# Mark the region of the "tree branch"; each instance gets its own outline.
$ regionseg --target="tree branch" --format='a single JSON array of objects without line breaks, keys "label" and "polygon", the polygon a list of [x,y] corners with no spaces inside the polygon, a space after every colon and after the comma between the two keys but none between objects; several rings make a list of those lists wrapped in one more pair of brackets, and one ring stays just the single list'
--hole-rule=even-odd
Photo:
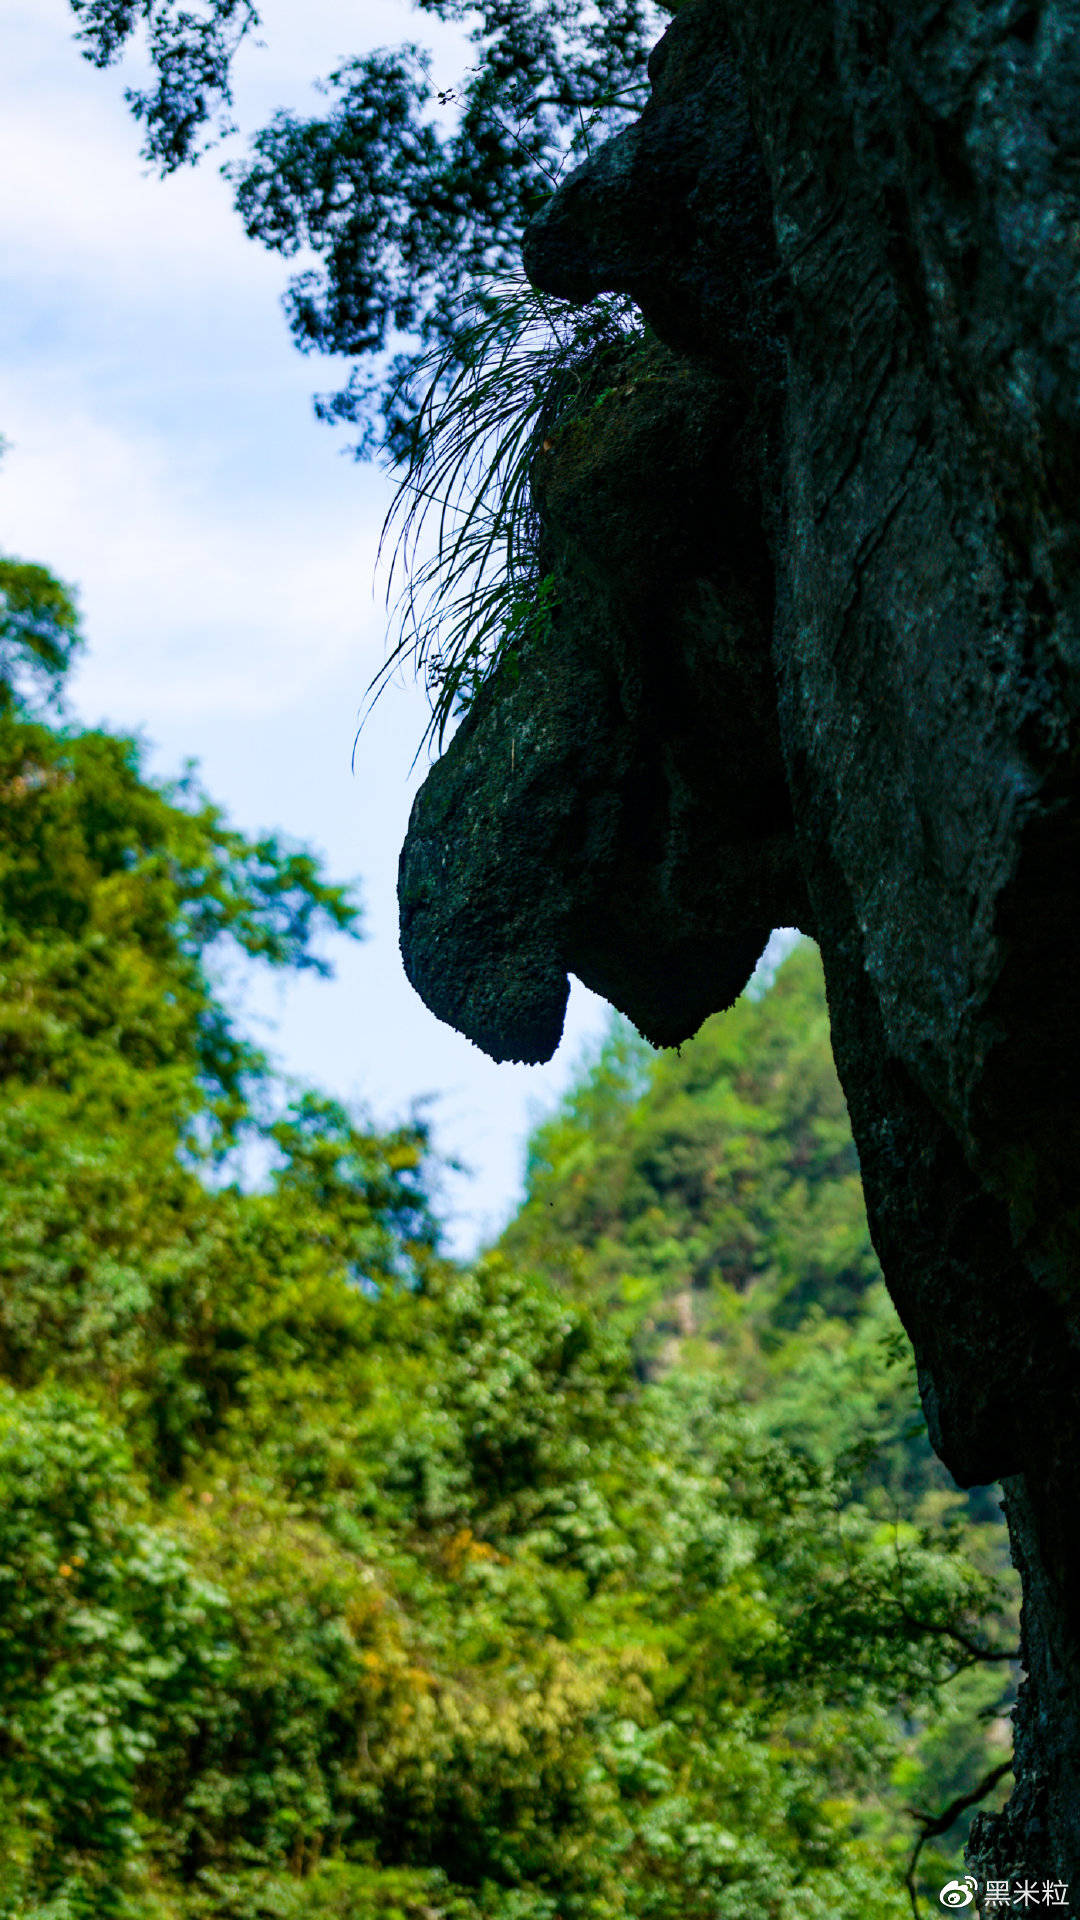
[{"label": "tree branch", "polygon": [[931,1815],[914,1808],[904,1809],[922,1826],[909,1861],[905,1879],[911,1902],[914,1920],[921,1920],[915,1878],[919,1858],[926,1841],[947,1831],[964,1811],[985,1799],[1005,1775],[1012,1771],[1014,1761],[1010,1758],[991,1769],[977,1785],[966,1793],[958,1796],[936,1815]]},{"label": "tree branch", "polygon": [[998,1649],[987,1647],[972,1639],[960,1629],[950,1623],[927,1622],[912,1613],[901,1603],[901,1615],[907,1623],[924,1633],[949,1638],[965,1650],[972,1660],[989,1663],[1020,1661],[1021,1651],[1017,1646]]}]

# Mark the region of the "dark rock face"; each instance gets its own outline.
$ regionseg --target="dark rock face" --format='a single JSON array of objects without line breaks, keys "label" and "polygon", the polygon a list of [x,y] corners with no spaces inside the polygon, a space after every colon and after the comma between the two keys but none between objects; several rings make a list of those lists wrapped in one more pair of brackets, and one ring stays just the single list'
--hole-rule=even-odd
[{"label": "dark rock face", "polygon": [[561,1034],[570,971],[626,1012],[655,1044],[678,1044],[742,990],[774,923],[809,920],[780,746],[771,658],[772,572],[754,485],[759,436],[747,433],[736,385],[655,347],[637,352],[585,412],[554,428],[533,474],[533,492],[544,525],[544,564],[556,583],[554,631],[524,655],[517,684],[489,683],[417,796],[400,867],[401,939],[407,973],[430,1008],[499,1060],[549,1058]]},{"label": "dark rock face", "polygon": [[[554,1031],[559,971],[573,967],[662,1040],[725,1000],[765,924],[788,918],[816,933],[824,959],[838,1066],[852,1114],[875,1246],[916,1350],[933,1443],[962,1484],[1003,1477],[1014,1552],[1024,1583],[1025,1680],[1016,1719],[1016,1790],[1003,1816],[978,1823],[970,1863],[981,1876],[1080,1880],[1080,1179],[1080,1036],[1077,760],[1080,693],[1080,24],[1075,5],[892,0],[688,0],[652,60],[654,99],[639,122],[566,183],[527,237],[526,265],[537,286],[585,300],[606,287],[630,292],[672,352],[668,382],[687,369],[692,413],[658,494],[616,439],[592,467],[558,451],[536,484],[566,585],[568,682],[530,662],[512,701],[477,710],[420,797],[403,864],[407,917],[427,840],[452,847],[472,972],[445,1000],[450,1019],[487,993],[515,1010],[527,982],[545,1003],[506,1050],[542,1045]],[[519,713],[534,723],[549,802],[528,820],[533,790],[483,781],[469,775]],[[501,870],[508,898],[485,928],[486,881],[463,876]],[[656,539],[613,538],[620,503]],[[487,1011],[470,1028],[485,1045],[504,1016]],[[513,880],[515,836],[529,856]]]},{"label": "dark rock face", "polygon": [[570,177],[526,234],[523,256],[527,275],[546,291],[583,302],[603,290],[629,293],[662,338],[683,353],[702,356],[729,371],[742,388],[743,406],[762,384],[774,385],[783,375],[776,329],[783,279],[771,218],[771,193],[734,47],[726,33],[717,33],[715,16],[697,6],[687,10],[654,51],[648,65],[654,93],[642,117]]}]

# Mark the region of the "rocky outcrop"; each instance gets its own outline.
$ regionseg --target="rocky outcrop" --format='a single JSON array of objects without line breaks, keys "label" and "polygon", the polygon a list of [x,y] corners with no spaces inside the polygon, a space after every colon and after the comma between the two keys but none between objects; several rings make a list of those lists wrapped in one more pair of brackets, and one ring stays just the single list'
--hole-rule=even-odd
[{"label": "rocky outcrop", "polygon": [[570,972],[625,1011],[656,1045],[678,1044],[741,991],[775,923],[810,922],[781,751],[771,659],[772,570],[755,479],[766,410],[749,426],[736,381],[686,364],[660,344],[629,349],[616,367],[606,354],[594,382],[550,429],[537,458],[531,486],[543,527],[541,565],[554,589],[552,631],[524,651],[515,682],[498,675],[486,686],[417,796],[399,872],[402,948],[409,977],[432,1009],[498,1059],[546,1060],[560,1038]]},{"label": "rocky outcrop", "polygon": [[[547,973],[516,931],[517,977],[580,971],[661,1040],[725,998],[766,922],[791,918],[817,935],[826,969],[835,1052],[859,1148],[871,1227],[889,1286],[914,1343],[934,1445],[962,1484],[1005,1477],[1007,1515],[1024,1587],[1024,1684],[1016,1717],[1016,1788],[1006,1813],[977,1827],[971,1864],[982,1876],[1080,1880],[1080,1326],[1080,1183],[1077,805],[1080,573],[1076,472],[1080,439],[1080,25],[1072,5],[911,6],[904,0],[688,0],[652,59],[653,99],[640,120],[567,182],[527,237],[526,268],[539,287],[583,300],[608,287],[630,293],[670,351],[669,390],[683,367],[698,435],[677,443],[660,492],[613,440],[594,480],[627,514],[621,548],[574,501],[593,484],[569,455],[536,480],[568,588],[565,636],[583,701],[522,673],[518,712],[561,712],[542,750],[570,801],[532,822],[515,928],[543,919]],[[512,711],[493,702],[464,727],[419,800],[404,861],[407,954],[418,950],[413,906],[457,831],[456,870],[508,872],[530,789],[469,779]],[[481,1000],[498,942],[476,922],[465,999]],[[684,495],[695,532],[666,567],[672,499]]]}]

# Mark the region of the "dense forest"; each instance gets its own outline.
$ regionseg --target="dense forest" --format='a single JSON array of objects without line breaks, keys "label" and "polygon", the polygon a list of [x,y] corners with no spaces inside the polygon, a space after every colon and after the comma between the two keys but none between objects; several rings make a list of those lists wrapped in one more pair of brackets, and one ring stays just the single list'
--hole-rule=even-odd
[{"label": "dense forest", "polygon": [[420,1127],[380,1135],[330,1099],[285,1088],[243,1032],[220,984],[229,948],[278,969],[319,967],[323,931],[359,928],[358,907],[304,849],[235,832],[189,776],[168,788],[146,777],[137,742],[83,727],[64,709],[63,680],[79,635],[71,596],[40,566],[0,561],[0,1841],[2,1920],[752,1920],[903,1916],[957,1871],[969,1805],[1007,1764],[1016,1602],[994,1489],[959,1494],[928,1448],[906,1342],[886,1297],[867,1234],[854,1149],[831,1060],[821,974],[809,942],[678,1053],[655,1054],[620,1024],[531,1142],[525,1202],[498,1244],[466,1268],[441,1253],[432,1158]]}]

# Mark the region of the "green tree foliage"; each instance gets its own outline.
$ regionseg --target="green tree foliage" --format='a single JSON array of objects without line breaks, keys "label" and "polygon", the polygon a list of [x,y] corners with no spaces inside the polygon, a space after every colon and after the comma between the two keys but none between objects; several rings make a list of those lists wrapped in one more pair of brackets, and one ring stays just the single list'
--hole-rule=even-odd
[{"label": "green tree foliage", "polygon": [[134,36],[142,37],[153,78],[151,88],[125,88],[125,100],[145,131],[144,155],[165,173],[198,156],[198,140],[209,124],[221,135],[230,130],[231,61],[242,41],[260,25],[252,0],[197,0],[196,9],[170,0],[70,0],[78,26],[77,37],[85,57],[100,69],[115,65]]},{"label": "green tree foliage", "polygon": [[[9,711],[18,693],[27,706],[36,699],[50,705],[80,643],[77,611],[72,593],[42,567],[0,556],[0,708]],[[0,438],[0,457],[5,449]]]},{"label": "green tree foliage", "polygon": [[[599,10],[571,0],[486,0],[474,10],[455,0],[421,0],[422,10],[442,21],[468,21],[473,62],[457,87],[438,86],[425,50],[413,44],[352,55],[323,82],[326,110],[309,117],[282,111],[251,138],[249,157],[227,166],[245,231],[271,251],[305,263],[291,281],[285,304],[294,339],[303,351],[345,355],[356,364],[344,389],[318,402],[321,416],[361,425],[365,452],[385,434],[395,455],[408,448],[418,395],[413,378],[424,350],[449,348],[453,364],[462,310],[496,278],[517,273],[523,225],[548,197],[559,171],[638,113],[647,93],[646,57],[664,22],[652,0],[610,0]],[[142,44],[154,79],[150,88],[128,88],[126,97],[144,132],[144,156],[166,173],[198,156],[200,135],[209,124],[228,126],[231,61],[238,45],[259,23],[251,0],[203,0],[195,9],[172,0],[71,0],[83,53],[99,67],[113,64],[129,44]],[[386,351],[403,348],[387,369]]]},{"label": "green tree foliage", "polygon": [[123,1438],[82,1396],[53,1387],[22,1394],[5,1384],[0,1394],[0,1694],[0,1850],[7,1866],[1,1902],[18,1912],[24,1895],[59,1883],[85,1912],[112,1910],[112,1882],[137,1845],[135,1787],[148,1755],[169,1752],[190,1738],[212,1701],[225,1621],[223,1596],[193,1576],[175,1537],[147,1521]]},{"label": "green tree foliage", "polygon": [[[796,953],[769,993],[710,1026],[680,1055],[656,1059],[621,1029],[533,1145],[529,1199],[504,1244],[464,1271],[439,1256],[420,1129],[380,1135],[318,1093],[285,1098],[214,988],[222,943],[276,966],[316,965],[319,930],[352,926],[356,910],[305,852],[236,834],[190,781],[169,791],[146,779],[136,745],[65,719],[57,685],[77,632],[70,600],[46,574],[7,562],[8,604],[21,620],[0,721],[0,1908],[9,1920],[746,1920],[905,1914],[906,1799],[933,1809],[977,1774],[994,1742],[979,1714],[999,1712],[1008,1608],[998,1588],[999,1528],[946,1485],[914,1430],[915,1406],[869,1248],[812,953]],[[228,1144],[247,1132],[262,1137],[271,1167],[257,1192],[229,1181]]]},{"label": "green tree foliage", "polygon": [[[902,1432],[916,1413],[907,1369],[882,1363],[908,1352],[884,1291],[866,1224],[857,1158],[831,1056],[822,978],[815,949],[804,941],[786,961],[767,994],[744,999],[676,1052],[656,1055],[621,1021],[565,1103],[531,1140],[526,1203],[504,1238],[505,1249],[576,1295],[600,1301],[630,1337],[643,1373],[675,1365],[717,1369],[754,1401],[768,1397],[771,1431],[792,1436],[820,1463],[836,1457],[841,1422],[849,1448],[870,1428],[877,1438],[888,1405]],[[927,1447],[905,1444],[895,1462],[897,1474],[915,1473],[912,1495],[930,1480],[946,1484]],[[845,1392],[839,1405],[835,1378],[842,1372]]]},{"label": "green tree foliage", "polygon": [[[991,1582],[1005,1582],[1012,1621],[1003,1634],[942,1636],[957,1656],[958,1680],[895,1765],[894,1778],[917,1807],[942,1807],[983,1779],[1007,1752],[1008,1650],[1015,1637],[1015,1590],[999,1508],[991,1488],[960,1495],[930,1448],[919,1405],[910,1349],[886,1292],[869,1237],[854,1144],[830,1053],[824,987],[816,949],[804,940],[788,958],[766,992],[752,991],[677,1052],[656,1054],[622,1020],[530,1145],[526,1201],[500,1243],[509,1258],[544,1276],[572,1298],[595,1302],[631,1343],[638,1373],[684,1398],[691,1380],[734,1394],[755,1435],[831,1481],[835,1513],[876,1518],[879,1548],[891,1559],[889,1599],[873,1557],[848,1566],[840,1612],[808,1560],[805,1573],[815,1601],[798,1616],[823,1659],[830,1644],[842,1666],[845,1645],[878,1635],[876,1660],[923,1633],[930,1619],[920,1586],[927,1548],[960,1548]],[[947,1856],[931,1852],[922,1862],[926,1888]],[[796,1638],[785,1645],[784,1663],[801,1661]],[[955,1867],[964,1828],[950,1836]]]}]

